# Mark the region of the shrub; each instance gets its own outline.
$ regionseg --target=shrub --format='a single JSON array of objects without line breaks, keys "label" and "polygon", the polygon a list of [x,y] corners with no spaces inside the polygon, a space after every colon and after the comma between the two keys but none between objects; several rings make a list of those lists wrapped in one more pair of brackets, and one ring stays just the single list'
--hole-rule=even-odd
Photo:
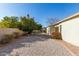
[{"label": "shrub", "polygon": [[3,44],[9,43],[13,38],[13,35],[11,34],[5,34],[1,40],[0,43]]},{"label": "shrub", "polygon": [[24,36],[28,35],[28,32],[25,32],[21,35]]},{"label": "shrub", "polygon": [[14,38],[18,38],[20,35],[20,33],[19,32],[15,32],[13,33],[14,37]]},{"label": "shrub", "polygon": [[61,37],[61,33],[57,32],[53,32],[52,35],[53,38],[56,39],[63,39]]}]

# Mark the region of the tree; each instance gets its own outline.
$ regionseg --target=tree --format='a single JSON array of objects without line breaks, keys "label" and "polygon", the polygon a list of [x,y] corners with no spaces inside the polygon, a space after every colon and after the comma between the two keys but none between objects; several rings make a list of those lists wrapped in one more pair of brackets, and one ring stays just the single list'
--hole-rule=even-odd
[{"label": "tree", "polygon": [[0,27],[2,28],[6,28],[10,27],[10,18],[6,16],[5,16],[0,23],[1,24]]},{"label": "tree", "polygon": [[33,31],[34,30],[36,26],[36,21],[35,23],[34,18],[30,18],[30,15],[29,17],[27,16],[28,17],[23,16],[25,17],[20,17],[20,21],[22,25],[22,30],[24,31],[28,31],[29,33]]},{"label": "tree", "polygon": [[[37,21],[36,23],[33,17],[32,19],[28,13],[27,17],[25,16],[21,16],[20,18],[13,16],[9,17],[7,16],[3,17],[2,21],[0,23],[0,27],[3,28],[19,28],[19,29],[27,32],[30,33],[34,30],[40,30],[42,27],[42,25],[37,23]],[[20,21],[19,22],[19,20],[20,20]]]},{"label": "tree", "polygon": [[41,24],[37,24],[36,28],[37,26],[37,28],[35,29],[40,30],[42,29],[42,25]]},{"label": "tree", "polygon": [[53,18],[49,18],[47,21],[48,25],[50,25],[54,24],[59,21],[59,19],[54,17]]},{"label": "tree", "polygon": [[1,21],[1,23],[0,27],[5,28],[17,28],[18,18],[19,17],[12,16],[10,17],[6,16],[2,18],[4,19]]},{"label": "tree", "polygon": [[27,14],[27,18],[30,18],[30,16],[31,15]]},{"label": "tree", "polygon": [[13,16],[9,17],[12,19],[9,20],[11,20],[10,24],[11,22],[10,27],[11,28],[17,28],[19,18],[18,20],[18,17]]}]

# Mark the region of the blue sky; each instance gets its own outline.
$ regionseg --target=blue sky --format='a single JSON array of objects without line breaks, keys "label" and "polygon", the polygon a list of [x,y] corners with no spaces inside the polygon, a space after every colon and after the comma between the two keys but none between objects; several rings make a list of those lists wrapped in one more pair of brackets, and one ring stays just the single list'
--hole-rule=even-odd
[{"label": "blue sky", "polygon": [[47,4],[43,3],[38,3],[40,4],[36,3],[38,4],[34,3],[36,4],[32,3],[27,4],[29,3],[22,4],[24,3],[19,4],[21,3],[14,4],[8,3],[10,4],[0,4],[0,19],[2,19],[2,17],[7,16],[27,16],[25,15],[30,14],[31,17],[34,17],[36,22],[40,23],[44,26],[49,26],[47,24],[47,20],[50,18],[57,18],[61,20],[64,18],[69,16],[75,13],[79,12],[79,4],[75,3],[77,4],[71,3],[72,4],[64,3],[66,4],[62,3],[64,4],[60,3],[50,3],[52,4],[48,3],[50,4],[46,3]]}]

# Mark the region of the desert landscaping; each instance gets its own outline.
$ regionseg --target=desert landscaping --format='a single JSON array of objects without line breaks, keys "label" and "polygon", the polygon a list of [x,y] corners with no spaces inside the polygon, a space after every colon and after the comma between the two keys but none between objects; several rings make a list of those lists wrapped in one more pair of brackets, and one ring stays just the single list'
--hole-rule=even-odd
[{"label": "desert landscaping", "polygon": [[[28,34],[24,34],[24,32],[18,29],[9,28],[5,29],[0,30],[1,33],[0,34],[3,33],[1,36],[0,38],[5,36],[2,36],[3,35],[8,34],[8,36],[7,36],[10,40],[9,42],[3,41],[3,43],[0,43],[0,56],[72,56],[79,55],[78,50],[79,48],[72,45],[62,40],[53,39],[51,36],[45,33],[34,33],[27,35]],[[16,33],[16,34],[11,37],[12,38],[8,37],[10,35],[14,33]],[[21,35],[18,35],[17,32],[20,34]]]},{"label": "desert landscaping", "polygon": [[19,38],[18,39],[7,44],[0,47],[0,55],[9,56],[70,56],[74,55],[70,53],[65,47],[54,40],[53,39],[52,40],[50,36],[43,33],[44,34],[32,34],[28,36],[24,36]]},{"label": "desert landscaping", "polygon": [[68,3],[70,4],[64,3],[62,4],[58,3],[52,4],[54,3],[44,3],[46,4],[42,3],[38,3],[34,4],[30,3],[21,3],[17,4],[19,3],[12,4],[14,3],[6,4],[2,3],[4,4],[0,4],[0,56],[79,56],[79,12],[78,14],[79,10],[78,11],[79,4],[74,4]]}]

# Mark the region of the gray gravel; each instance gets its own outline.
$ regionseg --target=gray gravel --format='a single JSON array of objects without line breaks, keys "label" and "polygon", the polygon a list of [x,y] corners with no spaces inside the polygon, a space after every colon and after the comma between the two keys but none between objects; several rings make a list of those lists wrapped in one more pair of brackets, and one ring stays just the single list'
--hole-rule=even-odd
[{"label": "gray gravel", "polygon": [[19,39],[15,42],[13,42],[4,47],[1,47],[0,50],[0,55],[7,56],[71,56],[71,54],[62,46],[58,44],[54,41],[53,42],[53,38],[52,40],[51,37],[47,35],[41,34],[40,35],[36,34],[37,35],[31,35],[27,37],[28,36],[24,37],[23,37]]}]

